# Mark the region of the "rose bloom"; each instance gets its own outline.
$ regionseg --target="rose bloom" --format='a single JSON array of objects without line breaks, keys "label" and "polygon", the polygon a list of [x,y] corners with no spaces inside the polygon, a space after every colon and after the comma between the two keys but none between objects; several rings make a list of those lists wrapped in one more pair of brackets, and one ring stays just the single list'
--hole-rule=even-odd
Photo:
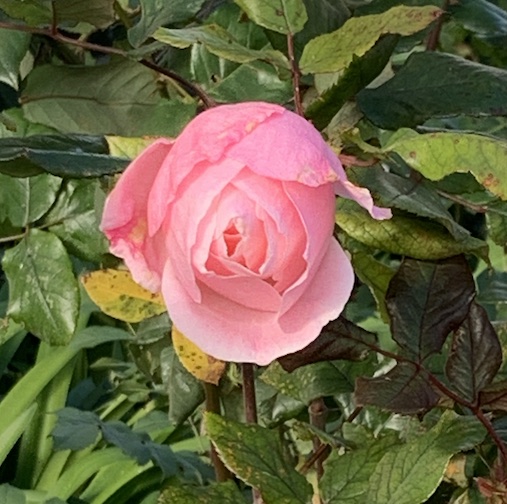
[{"label": "rose bloom", "polygon": [[390,210],[374,207],[369,191],[350,184],[339,160],[312,125],[301,117],[277,105],[260,102],[218,106],[202,113],[192,120],[176,140],[159,139],[138,156],[125,171],[106,201],[101,228],[110,241],[112,253],[124,259],[136,282],[155,293],[161,291],[171,318],[178,329],[208,354],[226,361],[249,362],[265,365],[277,358],[304,348],[318,336],[323,326],[340,315],[351,293],[354,277],[350,261],[333,235],[336,194],[356,200],[376,219],[390,218]]}]

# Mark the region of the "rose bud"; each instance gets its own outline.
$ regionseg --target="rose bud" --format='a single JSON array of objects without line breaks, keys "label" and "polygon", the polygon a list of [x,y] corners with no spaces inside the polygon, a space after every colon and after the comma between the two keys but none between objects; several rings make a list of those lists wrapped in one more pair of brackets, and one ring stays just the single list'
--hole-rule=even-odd
[{"label": "rose bud", "polygon": [[154,142],[130,164],[107,199],[101,227],[111,243],[111,252],[125,261],[137,283],[154,292],[161,291],[170,316],[177,328],[204,351],[218,359],[264,365],[281,356],[304,348],[318,336],[323,326],[340,315],[351,293],[355,278],[350,261],[333,235],[335,206],[335,194],[356,200],[376,219],[390,218],[391,211],[374,206],[369,190],[355,186],[348,181],[340,161],[313,126],[303,118],[277,105],[259,102],[219,106],[206,111],[192,120],[176,140],[161,139]]}]

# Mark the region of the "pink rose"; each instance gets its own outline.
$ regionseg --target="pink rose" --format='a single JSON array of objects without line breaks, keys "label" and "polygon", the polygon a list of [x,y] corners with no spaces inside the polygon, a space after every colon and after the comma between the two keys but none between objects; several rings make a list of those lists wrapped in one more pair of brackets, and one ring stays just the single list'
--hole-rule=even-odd
[{"label": "pink rose", "polygon": [[161,291],[174,325],[206,353],[225,361],[251,362],[264,365],[279,357],[303,348],[316,338],[325,324],[340,315],[351,293],[354,275],[348,258],[333,235],[336,194],[356,200],[378,219],[390,218],[390,210],[374,207],[369,191],[350,184],[338,159],[309,122],[278,105],[256,102],[220,106],[202,113],[191,122],[176,140],[158,139],[130,164],[107,199],[101,227],[111,242],[111,252],[123,258],[138,283],[154,292]]}]

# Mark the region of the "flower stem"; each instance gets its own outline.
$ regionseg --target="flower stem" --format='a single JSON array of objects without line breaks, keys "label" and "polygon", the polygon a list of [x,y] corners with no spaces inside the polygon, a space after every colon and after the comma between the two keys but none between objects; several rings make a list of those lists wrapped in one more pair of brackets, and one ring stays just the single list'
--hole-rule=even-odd
[{"label": "flower stem", "polygon": [[[255,384],[254,365],[250,363],[242,363],[243,389],[243,394],[245,417],[247,423],[257,423],[257,410],[255,392]],[[258,489],[252,487],[253,504],[263,504],[262,498]]]},{"label": "flower stem", "polygon": [[[205,405],[206,411],[220,415],[221,413],[219,390],[218,386],[210,383],[204,383],[205,395]],[[228,480],[233,479],[233,475],[227,468],[219,457],[215,447],[211,442],[210,457],[214,468],[216,480],[219,482],[223,482]]]},{"label": "flower stem", "polygon": [[301,92],[300,88],[300,84],[301,72],[295,57],[294,46],[294,36],[291,32],[287,36],[287,49],[290,63],[291,67],[294,99],[295,110],[299,116],[304,116],[303,112]]}]

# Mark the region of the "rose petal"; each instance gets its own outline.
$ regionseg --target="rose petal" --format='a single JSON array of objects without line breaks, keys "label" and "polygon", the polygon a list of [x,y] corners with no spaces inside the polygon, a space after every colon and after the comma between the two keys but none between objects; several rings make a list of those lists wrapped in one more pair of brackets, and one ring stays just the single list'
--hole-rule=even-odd
[{"label": "rose petal", "polygon": [[171,262],[167,263],[162,283],[162,292],[173,321],[180,331],[199,346],[203,351],[219,359],[237,362],[252,362],[263,366],[283,355],[294,352],[303,348],[316,338],[325,324],[340,314],[350,294],[354,279],[353,272],[349,261],[337,242],[333,239],[318,271],[308,286],[307,290],[296,305],[279,319],[276,313],[250,309],[227,299],[206,287],[202,288],[202,303],[195,303],[176,279]]},{"label": "rose petal", "polygon": [[111,242],[110,250],[113,254],[124,259],[136,282],[150,290],[155,291],[160,290],[160,281],[165,260],[163,236],[148,240],[148,219],[146,203],[150,191],[156,177],[175,141],[164,139],[159,139],[152,144],[128,166],[115,187],[106,200],[104,211],[100,228]]}]

